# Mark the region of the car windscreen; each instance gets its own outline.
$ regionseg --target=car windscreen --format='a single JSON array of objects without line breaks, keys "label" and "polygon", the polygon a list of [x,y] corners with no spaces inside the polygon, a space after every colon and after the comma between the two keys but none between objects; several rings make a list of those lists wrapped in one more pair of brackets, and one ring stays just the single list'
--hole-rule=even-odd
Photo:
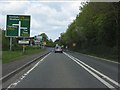
[{"label": "car windscreen", "polygon": [[55,49],[61,49],[61,47],[57,47],[59,46],[55,47]]}]

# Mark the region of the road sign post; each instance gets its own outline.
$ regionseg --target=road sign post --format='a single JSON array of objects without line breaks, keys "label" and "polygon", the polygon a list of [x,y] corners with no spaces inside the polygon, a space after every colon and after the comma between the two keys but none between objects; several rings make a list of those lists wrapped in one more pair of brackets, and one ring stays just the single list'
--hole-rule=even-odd
[{"label": "road sign post", "polygon": [[25,45],[23,45],[23,53],[25,53]]},{"label": "road sign post", "polygon": [[12,37],[10,37],[10,51],[12,51]]},{"label": "road sign post", "polygon": [[23,37],[23,38],[31,36],[30,35],[30,16],[26,15],[7,15],[7,19],[6,30],[6,37],[10,37],[10,52],[12,49],[12,37]]}]

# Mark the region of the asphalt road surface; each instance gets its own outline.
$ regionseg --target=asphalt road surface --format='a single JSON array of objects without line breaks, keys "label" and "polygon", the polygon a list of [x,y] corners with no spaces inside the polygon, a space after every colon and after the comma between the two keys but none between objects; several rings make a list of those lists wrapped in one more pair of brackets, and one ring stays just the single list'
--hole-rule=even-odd
[{"label": "asphalt road surface", "polygon": [[35,64],[33,68],[32,68],[28,71],[22,76],[17,80],[11,84],[10,84],[8,88],[111,88],[116,88],[118,89],[120,85],[119,86],[118,79],[118,64],[116,63],[106,61],[102,60],[98,60],[94,58],[91,58],[87,56],[80,54],[71,52],[57,53],[52,52],[46,56],[42,59],[36,64]]}]

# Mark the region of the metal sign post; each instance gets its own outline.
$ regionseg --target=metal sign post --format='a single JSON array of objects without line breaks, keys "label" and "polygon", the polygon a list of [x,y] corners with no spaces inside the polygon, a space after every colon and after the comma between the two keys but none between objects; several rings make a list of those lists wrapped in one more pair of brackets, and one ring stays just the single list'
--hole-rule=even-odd
[{"label": "metal sign post", "polygon": [[31,42],[29,40],[25,40],[25,38],[22,39],[24,40],[20,40],[19,39],[18,44],[22,45],[23,49],[22,48],[23,52],[24,53],[25,53],[25,49],[26,45],[27,45]]},{"label": "metal sign post", "polygon": [[[25,44],[23,44],[23,53],[25,53]],[[22,39],[25,41],[25,38]]]},{"label": "metal sign post", "polygon": [[[12,49],[12,37],[23,37],[24,40],[26,38],[24,37],[29,37],[30,35],[30,16],[28,15],[7,15],[7,19],[6,30],[6,37],[10,37],[10,52]],[[25,48],[23,45],[23,52],[25,52]]]},{"label": "metal sign post", "polygon": [[12,51],[12,37],[10,37],[10,51]]},{"label": "metal sign post", "polygon": [[25,53],[25,45],[23,45],[23,53]]}]

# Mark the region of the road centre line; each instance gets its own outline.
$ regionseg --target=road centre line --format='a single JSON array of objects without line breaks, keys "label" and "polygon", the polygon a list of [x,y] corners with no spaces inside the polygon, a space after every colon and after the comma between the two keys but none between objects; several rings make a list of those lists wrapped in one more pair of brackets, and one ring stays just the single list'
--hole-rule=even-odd
[{"label": "road centre line", "polygon": [[[88,69],[88,65],[84,63],[78,59],[64,52],[64,54],[70,58],[74,61],[81,66],[87,71],[95,77],[105,85],[109,88],[111,89],[112,88],[116,88],[114,87],[103,79],[96,74],[92,71],[93,70],[97,72],[98,74],[102,74],[102,76],[103,76],[110,81],[116,85],[116,83],[118,87],[119,86],[120,87],[118,83],[115,81],[111,79],[103,74],[89,66],[89,67]],[[90,68],[92,69],[91,71]],[[87,67],[85,67],[86,65]]]},{"label": "road centre line", "polygon": [[32,71],[41,63],[44,59],[48,57],[51,53],[48,54],[44,57],[38,62],[29,70],[25,73],[23,74],[25,75],[23,75],[17,80],[13,83],[9,85],[7,89],[6,90],[10,88],[13,88],[19,83]]}]

